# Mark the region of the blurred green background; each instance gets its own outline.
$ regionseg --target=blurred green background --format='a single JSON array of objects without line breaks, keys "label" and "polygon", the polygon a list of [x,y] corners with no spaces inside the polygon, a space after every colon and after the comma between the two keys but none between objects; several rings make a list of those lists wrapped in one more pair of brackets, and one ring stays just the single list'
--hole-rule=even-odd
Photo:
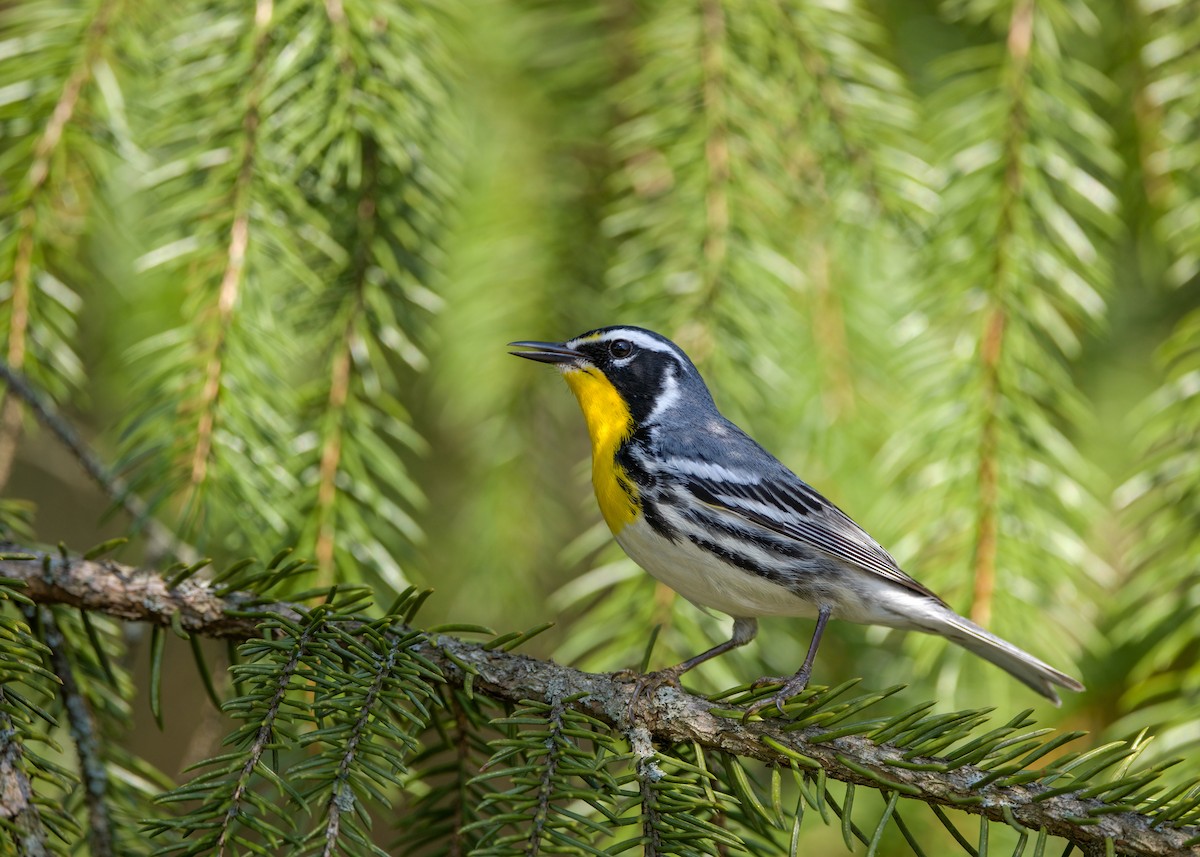
[{"label": "blurred green background", "polygon": [[[1148,760],[1195,751],[1200,690],[1200,381],[1200,3],[1045,0],[857,3],[838,0],[482,0],[478,2],[29,2],[4,3],[0,50],[0,335],[5,354],[182,538],[220,562],[293,544],[321,566],[307,581],[365,580],[383,592],[412,583],[436,588],[422,620],[482,623],[504,631],[556,620],[530,651],[601,671],[639,663],[652,626],[664,626],[650,662],[661,667],[725,638],[728,620],[702,614],[636,570],[611,543],[590,492],[585,430],[573,399],[553,374],[505,355],[508,340],[563,338],[613,322],[648,326],[677,340],[696,360],[723,411],[868,529],[910,573],[999,633],[1083,680],[1089,689],[1056,711],[1001,673],[936,640],[835,623],[814,670],[818,683],[912,684],[897,704],[935,697],[944,708],[995,705],[1001,718],[1030,705],[1047,724],[1095,730],[1098,740],[1154,731]],[[141,525],[119,512],[34,419],[7,395],[0,421],[2,496],[33,503],[37,539],[81,548]],[[139,729],[133,747],[174,774],[220,737],[181,652],[166,685],[168,740]],[[708,691],[796,668],[812,629],[807,622],[768,619],[756,644],[698,670],[690,685]],[[23,507],[7,503],[6,528],[19,531]],[[120,559],[147,559],[138,541]]]}]

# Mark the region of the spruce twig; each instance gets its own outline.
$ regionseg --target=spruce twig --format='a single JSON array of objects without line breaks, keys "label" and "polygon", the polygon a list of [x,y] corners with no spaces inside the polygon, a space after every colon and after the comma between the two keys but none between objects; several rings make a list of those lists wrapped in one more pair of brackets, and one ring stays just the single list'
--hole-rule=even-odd
[{"label": "spruce twig", "polygon": [[[0,824],[9,829],[19,853],[33,857],[41,857],[48,854],[47,836],[38,807],[34,801],[33,789],[24,764],[25,753],[11,717],[0,709]],[[0,685],[0,708],[7,707],[4,688]]]},{"label": "spruce twig", "polygon": [[[59,628],[52,609],[41,609],[36,619],[43,631],[42,637],[50,649],[51,664],[61,683],[61,694],[78,757],[88,818],[88,842],[91,854],[101,857],[112,857],[117,854],[110,813],[107,763],[103,755],[100,728],[76,677],[65,636]],[[32,610],[28,610],[30,622],[35,621]]]}]

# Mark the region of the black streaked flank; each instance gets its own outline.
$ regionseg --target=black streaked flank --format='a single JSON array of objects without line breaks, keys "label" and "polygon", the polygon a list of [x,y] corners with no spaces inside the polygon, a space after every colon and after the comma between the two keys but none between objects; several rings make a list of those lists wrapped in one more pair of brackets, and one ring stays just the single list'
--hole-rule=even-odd
[{"label": "black streaked flank", "polygon": [[655,503],[651,501],[643,501],[641,509],[647,524],[660,536],[672,543],[676,543],[680,537],[680,532],[666,522]]},{"label": "black streaked flank", "polygon": [[759,528],[741,526],[718,513],[698,509],[693,505],[674,503],[674,508],[686,520],[695,526],[699,532],[719,533],[769,553],[795,560],[812,560],[815,556],[815,552],[792,540],[786,540],[764,532]]},{"label": "black streaked flank", "polygon": [[658,482],[657,476],[643,465],[649,440],[644,432],[636,432],[617,450],[615,458],[620,467],[626,471],[634,483],[641,489],[653,488]]}]

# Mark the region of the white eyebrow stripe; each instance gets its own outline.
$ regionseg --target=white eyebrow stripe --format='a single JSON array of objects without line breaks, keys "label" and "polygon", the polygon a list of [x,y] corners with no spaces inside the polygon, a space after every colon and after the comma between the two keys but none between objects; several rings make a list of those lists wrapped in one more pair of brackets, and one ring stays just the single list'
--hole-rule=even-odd
[{"label": "white eyebrow stripe", "polygon": [[605,342],[617,339],[623,339],[627,340],[640,348],[670,355],[683,366],[683,361],[676,349],[666,342],[636,330],[622,328],[618,328],[597,336],[591,336],[579,337],[566,343],[567,347],[576,347],[587,342]]},{"label": "white eyebrow stripe", "polygon": [[617,330],[605,335],[603,339],[607,340],[617,338],[625,339],[641,348],[654,351],[674,354],[675,350],[660,340],[649,336],[638,331],[628,330]]}]

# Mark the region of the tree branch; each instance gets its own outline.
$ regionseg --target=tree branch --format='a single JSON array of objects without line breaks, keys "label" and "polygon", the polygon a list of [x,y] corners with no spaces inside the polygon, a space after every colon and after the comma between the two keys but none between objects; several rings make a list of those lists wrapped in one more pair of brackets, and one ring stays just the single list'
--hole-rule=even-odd
[{"label": "tree branch", "polygon": [[[17,854],[23,857],[44,857],[49,853],[46,842],[46,832],[33,796],[33,788],[24,766],[24,749],[18,740],[18,732],[10,716],[0,709],[0,820],[8,830],[13,839]],[[0,706],[7,706],[3,686],[0,686]]]},{"label": "tree branch", "polygon": [[984,414],[978,449],[978,492],[976,514],[977,529],[973,561],[973,592],[969,615],[972,621],[985,627],[990,626],[996,578],[996,564],[999,547],[1000,491],[1000,426],[1003,421],[1002,406],[1005,395],[1001,379],[1007,321],[1005,289],[1011,290],[1008,281],[1015,276],[1011,247],[1016,229],[1016,210],[1023,202],[1023,150],[1028,144],[1029,123],[1025,101],[1034,23],[1034,0],[1021,0],[1014,8],[1008,35],[1008,93],[1011,99],[1004,141],[1004,161],[1003,196],[1000,208],[989,280],[985,287],[990,305],[986,314],[979,347],[982,381],[982,406]]},{"label": "tree branch", "polygon": [[78,756],[88,817],[88,842],[90,853],[96,857],[110,857],[116,853],[111,820],[107,802],[108,792],[108,771],[101,749],[101,739],[99,726],[76,676],[67,645],[67,641],[50,611],[44,610],[36,617],[34,608],[28,608],[27,617],[30,624],[40,623],[43,629],[43,637],[50,650],[50,660],[54,671],[61,681],[61,694]]},{"label": "tree branch", "polygon": [[[473,691],[505,702],[572,700],[569,705],[624,732],[636,724],[662,745],[688,742],[773,764],[823,767],[828,777],[847,783],[898,791],[933,807],[946,806],[1061,837],[1088,853],[1103,853],[1108,839],[1118,853],[1136,855],[1175,855],[1200,852],[1185,843],[1200,835],[1197,827],[1170,828],[1151,815],[1131,811],[1115,811],[1115,805],[1072,792],[1048,795],[1050,787],[1036,781],[1017,786],[993,782],[995,773],[950,759],[916,756],[894,743],[878,743],[857,734],[837,737],[821,724],[790,730],[788,721],[745,722],[718,714],[713,701],[668,687],[631,704],[632,683],[604,674],[594,674],[436,634],[417,644],[416,651],[439,668],[448,684],[462,687],[467,676],[460,663],[474,671]],[[165,625],[176,623],[189,632],[211,637],[242,639],[253,636],[261,619],[274,613],[299,619],[303,608],[286,602],[265,603],[246,592],[220,596],[204,582],[189,580],[172,589],[157,573],[112,563],[62,558],[38,552],[21,552],[17,546],[0,544],[0,575],[25,583],[24,595],[41,604],[66,604],[126,619]]]},{"label": "tree branch", "polygon": [[[31,325],[36,324],[31,312],[36,279],[35,264],[40,197],[49,188],[48,179],[66,129],[74,117],[81,94],[93,76],[93,69],[105,44],[104,40],[118,4],[113,0],[107,0],[99,5],[86,31],[82,54],[66,81],[42,134],[33,149],[33,160],[28,173],[28,192],[17,218],[17,248],[9,281],[12,307],[8,327],[6,362],[17,370],[23,370],[28,351],[27,340]],[[19,400],[10,396],[6,390],[0,397],[0,486],[7,485],[21,430],[21,412]]]},{"label": "tree branch", "polygon": [[234,322],[234,312],[244,283],[247,255],[251,239],[250,230],[252,202],[251,188],[259,158],[262,86],[271,34],[270,28],[274,0],[256,0],[253,57],[250,85],[246,94],[242,125],[243,142],[241,159],[231,196],[231,207],[234,213],[225,253],[224,266],[215,308],[215,330],[207,347],[205,380],[197,407],[200,413],[190,467],[191,490],[196,493],[209,477],[209,468],[218,427],[221,394],[225,386],[227,345]]}]

